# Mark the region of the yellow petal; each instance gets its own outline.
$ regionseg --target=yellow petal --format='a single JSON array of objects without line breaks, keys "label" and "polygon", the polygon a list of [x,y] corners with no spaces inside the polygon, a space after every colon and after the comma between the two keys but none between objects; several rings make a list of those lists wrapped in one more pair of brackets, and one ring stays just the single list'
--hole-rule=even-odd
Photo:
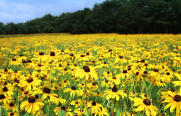
[{"label": "yellow petal", "polygon": [[164,110],[165,110],[171,106],[173,104],[171,103],[167,104],[164,108]]},{"label": "yellow petal", "polygon": [[28,102],[26,101],[22,103],[20,107],[23,111],[28,104]]},{"label": "yellow petal", "polygon": [[142,105],[138,106],[135,110],[136,112],[144,110],[144,106]]},{"label": "yellow petal", "polygon": [[117,94],[116,96],[116,101],[120,100],[119,99],[119,96]]},{"label": "yellow petal", "polygon": [[151,113],[147,108],[146,110],[146,116],[150,116],[150,112]]},{"label": "yellow petal", "polygon": [[30,104],[29,103],[28,107],[25,108],[25,110],[29,113],[31,113],[32,105]]},{"label": "yellow petal", "polygon": [[180,115],[181,111],[180,113],[181,107],[181,103],[178,103],[176,107],[176,116],[180,116]]},{"label": "yellow petal", "polygon": [[172,103],[172,105],[170,109],[171,114],[176,107],[176,103]]}]

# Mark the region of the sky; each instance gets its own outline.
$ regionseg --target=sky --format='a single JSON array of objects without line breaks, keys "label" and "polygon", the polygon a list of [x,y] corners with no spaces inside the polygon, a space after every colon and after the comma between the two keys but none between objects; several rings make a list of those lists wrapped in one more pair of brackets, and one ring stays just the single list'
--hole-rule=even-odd
[{"label": "sky", "polygon": [[95,3],[101,3],[106,0],[0,0],[0,22],[2,22],[6,24],[11,22],[16,23],[24,22],[40,17],[44,16],[46,14],[51,14],[55,16],[59,16],[61,14],[65,12],[72,12],[86,8],[91,8],[93,7]]}]

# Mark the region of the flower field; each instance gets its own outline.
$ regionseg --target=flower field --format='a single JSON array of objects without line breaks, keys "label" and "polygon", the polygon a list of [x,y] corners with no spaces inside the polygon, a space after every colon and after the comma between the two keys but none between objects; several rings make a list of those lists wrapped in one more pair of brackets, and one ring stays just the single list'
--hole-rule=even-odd
[{"label": "flower field", "polygon": [[30,35],[6,36],[0,38],[0,116],[181,116],[181,110],[181,35],[177,35],[165,34],[161,35],[157,34],[151,35],[147,34],[141,35],[98,34],[84,34],[80,35],[62,34],[42,34],[40,35]]}]

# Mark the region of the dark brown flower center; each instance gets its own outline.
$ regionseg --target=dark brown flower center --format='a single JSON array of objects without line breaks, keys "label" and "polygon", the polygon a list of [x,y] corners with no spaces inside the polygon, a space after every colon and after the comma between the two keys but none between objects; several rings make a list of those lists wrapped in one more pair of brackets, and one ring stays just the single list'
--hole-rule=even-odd
[{"label": "dark brown flower center", "polygon": [[66,110],[65,106],[62,106],[61,109],[65,111]]},{"label": "dark brown flower center", "polygon": [[43,90],[44,93],[48,93],[49,94],[51,90],[52,89],[50,89],[46,87],[44,87]]},{"label": "dark brown flower center", "polygon": [[7,85],[7,82],[4,82],[4,85]]},{"label": "dark brown flower center", "polygon": [[175,95],[174,97],[174,101],[179,102],[181,101],[181,96],[179,95]]},{"label": "dark brown flower center", "polygon": [[55,52],[50,52],[50,56],[55,56]]},{"label": "dark brown flower center", "polygon": [[95,86],[97,84],[95,82],[91,84]]},{"label": "dark brown flower center", "polygon": [[113,79],[116,79],[116,77],[113,77]]},{"label": "dark brown flower center", "polygon": [[75,54],[71,54],[69,55],[73,57],[74,55]]},{"label": "dark brown flower center", "polygon": [[96,106],[96,102],[94,100],[92,103],[93,106]]},{"label": "dark brown flower center", "polygon": [[112,49],[111,49],[107,52],[112,52]]},{"label": "dark brown flower center", "polygon": [[29,103],[35,103],[35,97],[29,97],[28,100]]},{"label": "dark brown flower center", "polygon": [[167,71],[166,75],[170,75],[169,71],[168,73]]},{"label": "dark brown flower center", "polygon": [[146,71],[144,71],[144,74],[148,74],[148,72]]},{"label": "dark brown flower center", "polygon": [[143,59],[139,62],[144,63],[145,63],[145,60]]},{"label": "dark brown flower center", "polygon": [[150,100],[146,99],[145,100],[144,98],[143,103],[148,106],[152,104],[151,103]]},{"label": "dark brown flower center", "polygon": [[76,90],[76,87],[74,86],[71,87],[72,90]]},{"label": "dark brown flower center", "polygon": [[26,62],[30,63],[33,61],[29,60]]},{"label": "dark brown flower center", "polygon": [[80,57],[85,57],[85,55],[81,55]]},{"label": "dark brown flower center", "polygon": [[86,72],[90,72],[90,68],[87,66],[83,66],[84,71]]},{"label": "dark brown flower center", "polygon": [[26,91],[25,93],[24,91],[24,94],[28,94],[29,92],[30,91]]},{"label": "dark brown flower center", "polygon": [[78,104],[78,101],[76,101],[75,104]]},{"label": "dark brown flower center", "polygon": [[6,68],[4,68],[4,72],[8,72],[8,69]]},{"label": "dark brown flower center", "polygon": [[158,69],[154,69],[154,72],[159,72],[159,70]]},{"label": "dark brown flower center", "polygon": [[19,83],[19,81],[16,77],[14,81],[17,83]]},{"label": "dark brown flower center", "polygon": [[139,74],[139,72],[136,72],[137,77]]},{"label": "dark brown flower center", "polygon": [[4,99],[5,98],[4,94],[0,94],[0,99]]},{"label": "dark brown flower center", "polygon": [[33,80],[33,78],[30,78],[26,80],[28,81],[26,82],[31,83]]},{"label": "dark brown flower center", "polygon": [[128,67],[128,70],[131,70],[131,67]]},{"label": "dark brown flower center", "polygon": [[10,113],[10,116],[14,116],[14,113]]},{"label": "dark brown flower center", "polygon": [[122,57],[124,56],[119,56],[120,59],[124,58]]},{"label": "dark brown flower center", "polygon": [[117,86],[115,84],[113,88],[112,87],[112,92],[117,92],[118,90]]},{"label": "dark brown flower center", "polygon": [[12,103],[8,104],[12,107],[14,106],[14,103]]},{"label": "dark brown flower center", "polygon": [[123,73],[127,73],[127,70],[123,70]]},{"label": "dark brown flower center", "polygon": [[42,55],[44,55],[44,52],[39,52],[40,57]]},{"label": "dark brown flower center", "polygon": [[38,67],[41,67],[43,65],[39,64],[38,63]]},{"label": "dark brown flower center", "polygon": [[39,97],[39,95],[35,95],[35,98],[38,99]]},{"label": "dark brown flower center", "polygon": [[15,57],[14,59],[13,57],[12,61],[16,61]]},{"label": "dark brown flower center", "polygon": [[3,89],[4,92],[7,92],[8,90],[7,86],[6,88],[5,86]]}]

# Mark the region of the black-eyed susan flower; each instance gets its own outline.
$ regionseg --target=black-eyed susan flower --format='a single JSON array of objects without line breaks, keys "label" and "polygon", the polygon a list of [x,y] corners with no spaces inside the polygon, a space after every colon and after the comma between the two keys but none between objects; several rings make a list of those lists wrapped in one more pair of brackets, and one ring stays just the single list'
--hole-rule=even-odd
[{"label": "black-eyed susan flower", "polygon": [[84,65],[82,69],[80,68],[76,69],[75,74],[75,76],[81,78],[85,78],[86,80],[90,78],[97,80],[96,79],[98,78],[97,73],[94,67],[89,66],[85,65],[85,67]]},{"label": "black-eyed susan flower", "polygon": [[16,112],[10,112],[6,115],[11,116],[18,116],[18,113]]},{"label": "black-eyed susan flower", "polygon": [[101,82],[102,87],[110,87],[111,83],[110,84],[109,80],[104,80],[106,81],[102,81],[102,84]]},{"label": "black-eyed susan flower", "polygon": [[73,102],[72,100],[71,105],[75,106],[75,108],[79,107],[80,105],[81,107],[82,101],[83,100],[79,99],[74,101]]},{"label": "black-eyed susan flower", "polygon": [[144,111],[145,112],[147,116],[156,116],[158,111],[158,110],[152,103],[149,99],[145,98],[144,99],[138,98],[134,98],[134,106],[138,107],[135,109],[135,113],[136,112]]},{"label": "black-eyed susan flower", "polygon": [[39,85],[40,85],[41,81],[41,80],[36,77],[28,77],[26,78],[25,79],[23,83],[22,84],[24,85],[22,85],[27,91],[30,90],[34,89],[35,88]]},{"label": "black-eyed susan flower", "polygon": [[176,110],[176,116],[180,116],[181,114],[180,110],[181,112],[181,92],[180,91],[178,92],[171,92],[171,91],[166,95],[168,96],[164,96],[164,100],[163,103],[167,103],[167,104],[164,108],[165,110],[169,108],[170,106],[170,111],[172,114],[175,108]]},{"label": "black-eyed susan flower", "polygon": [[67,93],[68,92],[70,92],[71,97],[76,96],[74,95],[82,96],[83,95],[83,91],[81,90],[76,90],[78,89],[74,86],[70,87],[72,88],[67,88],[63,91]]},{"label": "black-eyed susan flower", "polygon": [[101,110],[102,107],[103,106],[95,101],[90,101],[87,106],[90,110],[91,114],[94,114],[95,116],[98,115]]},{"label": "black-eyed susan flower", "polygon": [[8,85],[3,86],[1,90],[0,89],[0,93],[5,94],[3,95],[9,96],[13,95],[13,86],[12,86],[8,84]]},{"label": "black-eyed susan flower", "polygon": [[[66,116],[73,116],[72,111],[71,113],[72,110],[71,109],[64,106],[59,106],[61,107],[57,107],[53,110],[56,115],[60,115],[60,113],[62,115],[63,114]],[[63,113],[62,114],[60,112],[63,111]]]},{"label": "black-eyed susan flower", "polygon": [[28,100],[25,101],[21,103],[20,109],[21,108],[23,110],[24,110],[29,113],[35,114],[39,111],[40,111],[42,107],[44,104],[34,97],[29,97]]},{"label": "black-eyed susan flower", "polygon": [[4,94],[0,94],[0,103],[6,103],[4,104],[8,103],[8,102],[11,98],[11,97]]},{"label": "black-eyed susan flower", "polygon": [[17,111],[17,106],[14,102],[10,102],[5,104],[5,109],[9,110],[14,112]]},{"label": "black-eyed susan flower", "polygon": [[117,86],[115,84],[114,87],[110,90],[106,90],[104,93],[104,97],[105,95],[107,100],[112,99],[116,99],[118,101],[120,99],[120,95],[123,99],[128,96],[127,95],[127,94],[122,91],[124,90],[118,90]]}]

